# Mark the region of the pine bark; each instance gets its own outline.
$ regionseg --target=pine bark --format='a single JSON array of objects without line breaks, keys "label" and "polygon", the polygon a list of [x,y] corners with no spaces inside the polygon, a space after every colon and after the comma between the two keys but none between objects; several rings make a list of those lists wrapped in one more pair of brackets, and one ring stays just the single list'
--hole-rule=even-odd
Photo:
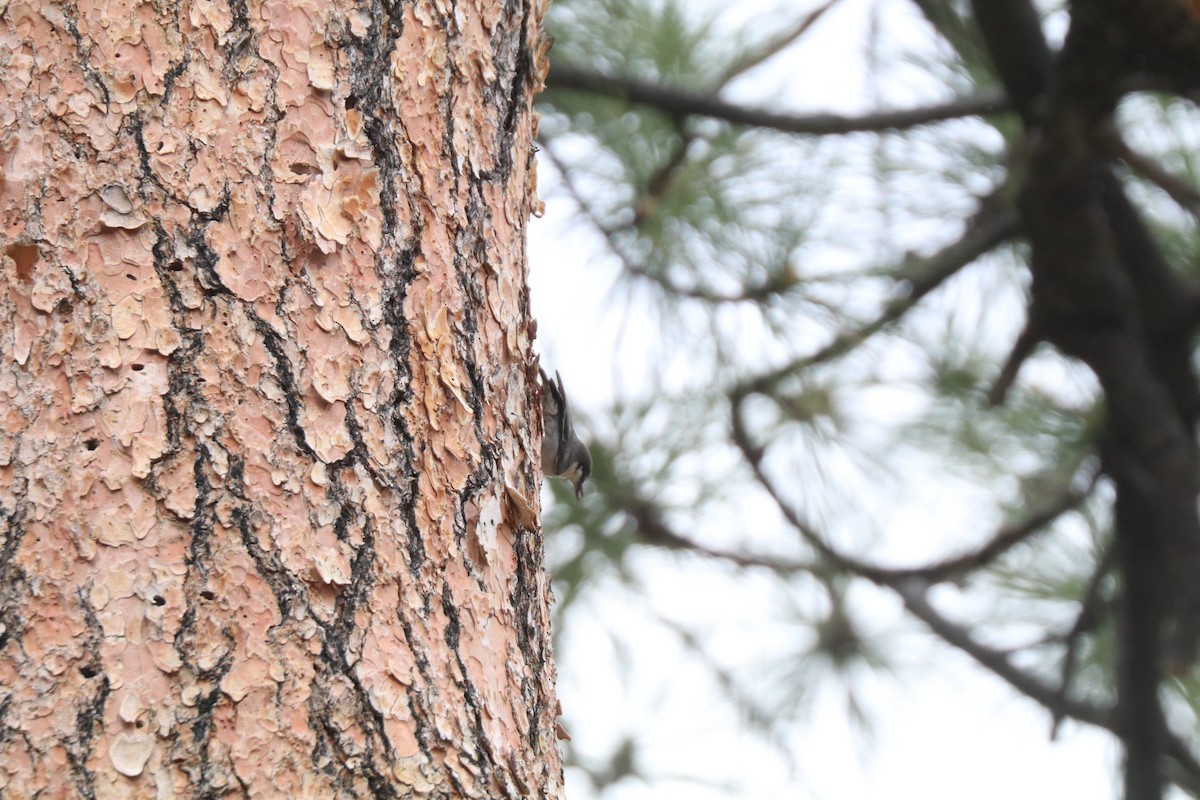
[{"label": "pine bark", "polygon": [[0,498],[0,794],[4,797],[561,797],[547,586],[537,529],[538,451],[524,234],[534,200],[532,97],[545,77],[540,4],[292,0],[0,2]]}]

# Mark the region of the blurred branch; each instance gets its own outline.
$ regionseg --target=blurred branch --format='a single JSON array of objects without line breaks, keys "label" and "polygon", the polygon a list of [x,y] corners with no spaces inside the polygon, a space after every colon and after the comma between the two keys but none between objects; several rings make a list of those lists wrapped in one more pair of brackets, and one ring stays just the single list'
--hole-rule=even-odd
[{"label": "blurred branch", "polygon": [[1104,467],[1115,484],[1115,538],[1122,579],[1116,645],[1116,723],[1124,748],[1124,795],[1132,800],[1159,800],[1164,792],[1163,757],[1168,735],[1159,691],[1166,645],[1177,664],[1192,666],[1200,643],[1200,518],[1197,514],[1196,423],[1200,407],[1191,340],[1194,328],[1187,291],[1112,170],[1103,139],[1121,90],[1121,75],[1144,70],[1129,60],[1129,24],[1118,4],[1076,5],[1053,80],[1049,76],[1048,49],[1032,3],[1024,0],[974,0],[977,17],[1006,87],[1028,127],[1038,126],[1020,206],[1031,247],[1031,303],[1052,344],[1091,367],[1103,391],[1107,415]]},{"label": "blurred branch", "polygon": [[1131,170],[1145,178],[1165,192],[1172,200],[1195,217],[1200,219],[1200,190],[1178,176],[1168,171],[1152,159],[1132,149],[1128,144],[1118,139],[1113,144],[1113,153],[1126,163]]},{"label": "blurred branch", "polygon": [[638,532],[646,543],[672,549],[678,549],[725,561],[742,568],[762,568],[784,574],[792,574],[800,572],[813,573],[827,571],[817,565],[788,559],[741,553],[734,551],[705,545],[678,534],[662,520],[659,507],[641,498],[636,498],[624,505],[624,511],[632,517]]},{"label": "blurred branch", "polygon": [[888,303],[879,316],[867,323],[839,334],[829,343],[812,354],[750,379],[737,389],[738,393],[748,394],[769,392],[781,381],[810,367],[842,356],[852,351],[868,339],[901,318],[927,295],[964,267],[1017,233],[1020,227],[1018,213],[1010,207],[996,208],[998,197],[994,194],[984,202],[959,239],[931,256],[924,258],[910,256],[901,264],[893,268],[892,275],[908,280],[908,289],[904,294]]},{"label": "blurred branch", "polygon": [[[1067,485],[1053,503],[1017,522],[1003,526],[976,549],[924,565],[911,567],[887,567],[860,560],[835,550],[783,500],[761,466],[762,450],[751,443],[739,409],[735,408],[734,441],[750,463],[755,475],[792,525],[800,530],[804,538],[834,565],[878,583],[917,579],[933,584],[957,579],[990,564],[1067,513],[1076,509],[1090,496],[1098,481],[1100,472],[1092,475],[1086,486],[1077,490]],[[621,509],[632,518],[638,533],[646,543],[690,552],[725,561],[740,567],[766,569],[782,574],[806,573],[816,575],[829,574],[829,568],[821,564],[780,557],[744,553],[699,543],[675,531],[663,520],[660,508],[649,500],[635,496],[621,501]]]},{"label": "blurred branch", "polygon": [[[789,522],[807,542],[834,566],[851,572],[897,593],[911,613],[923,622],[942,640],[970,656],[979,664],[1003,679],[1020,692],[1057,714],[1098,726],[1119,734],[1117,720],[1112,710],[1060,696],[1060,690],[1012,664],[1007,653],[978,642],[968,629],[950,621],[933,608],[926,595],[931,582],[910,572],[880,568],[839,552],[808,524],[794,507],[784,500],[762,467],[763,451],[751,443],[740,416],[740,410],[735,401],[734,414],[734,439],[749,462],[756,476]],[[1196,780],[1200,780],[1200,762],[1183,741],[1167,732],[1168,754],[1182,770]]]},{"label": "blurred branch", "polygon": [[604,238],[609,250],[621,261],[624,271],[629,275],[652,282],[674,296],[698,300],[711,304],[740,303],[750,302],[761,303],[796,286],[799,281],[787,270],[772,271],[771,277],[758,283],[746,286],[737,292],[725,293],[704,287],[683,285],[665,275],[648,269],[629,253],[619,237],[625,231],[635,231],[652,211],[651,197],[657,199],[659,190],[665,190],[665,184],[682,161],[683,148],[653,178],[651,187],[656,193],[646,195],[635,211],[634,219],[630,223],[616,226],[606,224],[586,201],[583,194],[575,184],[569,169],[554,152],[550,141],[544,141],[543,152],[562,178],[564,187],[583,215]]},{"label": "blurred branch", "polygon": [[973,79],[978,80],[981,64],[986,58],[978,28],[968,12],[961,11],[962,7],[954,3],[948,3],[943,0],[912,0],[933,28],[949,45],[972,75]]},{"label": "blurred branch", "polygon": [[[1101,618],[1100,607],[1102,599],[1100,592],[1102,581],[1112,571],[1115,561],[1115,548],[1109,546],[1105,550],[1094,570],[1080,604],[1080,610],[1073,625],[1064,638],[1065,646],[1061,671],[1061,679],[1058,692],[1060,699],[1068,696],[1078,660],[1078,651],[1083,635],[1093,630]],[[1056,738],[1057,731],[1063,719],[1062,714],[1056,712],[1053,719],[1050,738]]]},{"label": "blurred branch", "polygon": [[692,655],[709,671],[716,682],[727,694],[749,724],[753,725],[761,731],[784,758],[794,761],[794,752],[774,729],[773,722],[777,720],[776,715],[764,708],[744,689],[730,670],[719,664],[705,648],[696,634],[677,623],[652,610],[651,614],[665,627],[677,636],[682,646]]},{"label": "blurred branch", "polygon": [[1012,348],[1008,357],[991,389],[987,392],[987,401],[994,407],[1003,405],[1007,395],[1018,375],[1021,367],[1031,354],[1043,337],[1043,333],[1031,318],[1027,322]]},{"label": "blurred branch", "polygon": [[604,223],[585,198],[584,193],[579,190],[568,167],[558,158],[549,141],[544,141],[545,147],[542,151],[558,172],[563,182],[564,187],[583,215],[604,238],[610,251],[620,259],[626,271],[635,274],[643,269],[628,256],[617,237],[618,230]]},{"label": "blurred branch", "polygon": [[[1060,696],[1059,690],[1015,666],[1004,653],[977,641],[968,629],[947,619],[930,604],[927,595],[927,587],[918,581],[901,581],[889,586],[902,598],[906,608],[943,641],[966,654],[1023,694],[1051,711],[1057,717],[1064,716],[1102,728],[1119,735],[1117,720],[1110,709]],[[1185,784],[1195,785],[1200,776],[1200,761],[1185,742],[1178,736],[1167,732],[1167,754],[1183,774]]]},{"label": "blurred branch", "polygon": [[639,230],[644,221],[656,213],[661,202],[669,190],[679,169],[687,162],[688,151],[695,137],[686,131],[680,120],[676,119],[675,124],[679,139],[666,162],[647,179],[644,193],[634,205],[634,216],[628,227]]},{"label": "blurred branch", "polygon": [[1076,509],[1092,493],[1099,476],[1097,472],[1083,490],[1068,489],[1059,496],[1056,502],[1012,525],[1003,527],[978,549],[927,566],[889,570],[889,580],[919,578],[933,583],[955,579],[991,563],[1017,545],[1023,542],[1065,514]]},{"label": "blurred branch", "polygon": [[735,78],[763,63],[790,46],[801,37],[828,11],[840,0],[828,0],[824,4],[816,9],[800,20],[790,29],[785,31],[755,50],[747,52],[727,69],[720,78],[719,85],[723,87]]},{"label": "blurred branch", "polygon": [[[805,540],[833,564],[896,592],[910,611],[944,641],[967,654],[979,664],[1003,679],[1018,691],[1036,701],[1058,716],[1065,716],[1119,733],[1116,719],[1112,710],[1064,697],[1057,688],[1015,666],[1004,652],[978,642],[966,628],[951,622],[934,609],[927,600],[929,581],[909,573],[879,568],[841,553],[830,546],[799,514],[790,504],[785,502],[761,466],[762,451],[749,445],[745,430],[739,421],[739,413],[735,411],[735,439],[746,455],[756,475],[787,519]],[[1200,780],[1200,762],[1183,741],[1168,732],[1168,755],[1194,780]]]},{"label": "blurred branch", "polygon": [[735,124],[806,135],[838,135],[859,132],[899,131],[946,120],[1004,112],[1009,108],[1003,95],[991,93],[913,109],[882,111],[855,117],[830,114],[787,114],[742,106],[724,101],[715,96],[642,80],[634,77],[599,73],[562,62],[554,62],[547,83],[548,90],[584,91],[624,99],[632,103],[649,106],[669,115],[682,116],[700,116],[719,119]]},{"label": "blurred branch", "polygon": [[723,293],[704,288],[684,286],[661,274],[655,273],[640,266],[626,261],[627,271],[633,276],[642,278],[656,284],[669,293],[678,296],[702,301],[712,304],[741,303],[761,303],[796,286],[797,281],[785,273],[779,273],[770,279],[748,286],[735,293]]},{"label": "blurred branch", "polygon": [[1023,694],[1047,708],[1056,716],[1065,716],[1111,730],[1114,726],[1110,709],[1059,696],[1057,688],[1015,666],[1005,652],[979,642],[966,627],[950,621],[931,605],[927,596],[928,586],[920,581],[909,579],[887,585],[898,594],[908,610],[946,643],[963,652]]},{"label": "blurred branch", "polygon": [[[761,302],[794,286],[796,281],[786,274],[776,276],[736,293],[723,293],[700,287],[692,287],[679,284],[665,275],[647,270],[624,253],[614,238],[622,230],[640,230],[643,223],[657,213],[659,205],[670,189],[680,168],[687,164],[690,147],[697,137],[685,129],[683,116],[677,114],[674,118],[679,138],[665,162],[647,179],[644,191],[633,207],[633,219],[627,224],[615,229],[603,224],[589,212],[592,221],[607,239],[610,248],[622,259],[629,274],[651,281],[670,294],[715,304],[722,303]],[[718,88],[722,88],[745,72],[761,64],[792,44],[802,36],[831,8],[841,0],[830,0],[811,12],[790,29],[770,40],[756,50],[747,52],[724,72],[718,82]],[[584,207],[578,192],[571,191],[580,207]],[[556,159],[556,165],[566,174]]]},{"label": "blurred branch", "polygon": [[1052,56],[1044,36],[1038,13],[1031,0],[974,0],[971,4],[977,24],[982,33],[993,63],[1010,98],[1027,126],[1035,122],[1040,111],[1038,101],[1048,84],[1052,63]]},{"label": "blurred branch", "polygon": [[745,396],[733,396],[731,400],[732,436],[759,483],[767,492],[786,519],[805,541],[834,566],[882,585],[914,580],[931,583],[949,580],[986,565],[1044,528],[1063,514],[1077,507],[1095,486],[1096,477],[1081,491],[1067,490],[1055,504],[1013,526],[1003,528],[978,550],[921,567],[903,568],[889,568],[860,559],[837,550],[805,520],[799,511],[783,497],[763,466],[764,449],[752,442],[741,411]]}]

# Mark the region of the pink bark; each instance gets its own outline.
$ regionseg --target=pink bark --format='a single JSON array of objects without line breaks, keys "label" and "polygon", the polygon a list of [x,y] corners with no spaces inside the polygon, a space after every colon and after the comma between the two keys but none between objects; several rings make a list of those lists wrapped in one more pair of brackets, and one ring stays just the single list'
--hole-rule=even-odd
[{"label": "pink bark", "polygon": [[0,567],[0,789],[6,796],[87,797],[559,797],[561,793],[546,579],[536,527],[538,472],[524,232],[533,204],[532,101],[545,69],[540,6],[507,14],[500,4],[405,3],[389,18],[382,1],[155,2],[87,0],[57,6],[39,1],[0,3],[0,265],[5,289],[0,308]]}]

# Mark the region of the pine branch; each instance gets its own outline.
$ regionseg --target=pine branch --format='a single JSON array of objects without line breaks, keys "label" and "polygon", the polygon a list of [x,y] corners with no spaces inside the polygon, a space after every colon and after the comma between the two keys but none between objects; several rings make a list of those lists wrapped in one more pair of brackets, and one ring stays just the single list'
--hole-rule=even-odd
[{"label": "pine branch", "polygon": [[730,563],[741,568],[762,568],[781,574],[814,573],[827,573],[828,569],[816,564],[802,562],[785,558],[744,553],[703,544],[681,535],[666,524],[657,508],[648,501],[637,498],[624,504],[624,511],[630,515],[635,523],[637,532],[646,543],[670,549],[683,550]]},{"label": "pine branch", "polygon": [[[1093,630],[1101,619],[1101,605],[1103,599],[1100,592],[1103,579],[1112,572],[1115,560],[1115,549],[1109,545],[1104,551],[1094,570],[1080,604],[1080,608],[1074,623],[1064,638],[1065,647],[1061,669],[1061,677],[1058,692],[1060,699],[1068,696],[1078,661],[1078,651],[1083,635]],[[1063,717],[1060,713],[1055,713],[1051,731],[1051,739],[1055,738]]]},{"label": "pine branch", "polygon": [[987,394],[988,403],[994,407],[1003,405],[1008,393],[1016,379],[1021,367],[1042,340],[1043,334],[1031,318],[1016,340],[1005,363],[993,385]]},{"label": "pine branch", "polygon": [[844,356],[878,333],[902,318],[926,296],[960,270],[1017,233],[1019,229],[1019,219],[1015,210],[1007,207],[997,208],[995,195],[985,201],[960,238],[931,256],[923,258],[908,256],[904,263],[895,266],[889,273],[907,278],[908,288],[906,293],[888,303],[877,317],[866,323],[838,334],[827,344],[811,354],[749,379],[735,390],[736,394],[769,393],[782,381],[811,367]]},{"label": "pine branch", "polygon": [[1030,0],[973,0],[972,9],[996,69],[1015,107],[1027,125],[1034,124],[1039,114],[1039,99],[1049,83],[1052,55],[1044,37],[1037,11]]},{"label": "pine branch", "polygon": [[793,44],[812,28],[812,26],[841,0],[829,0],[797,22],[793,27],[774,37],[755,50],[747,53],[724,72],[719,82],[722,87],[737,77],[765,62]]},{"label": "pine branch", "polygon": [[[1032,0],[972,0],[975,15],[1001,79],[1028,128],[1037,127],[1020,208],[1031,245],[1032,318],[1045,328],[1046,340],[1089,365],[1099,379],[1108,412],[1104,470],[1114,478],[1117,559],[1123,580],[1118,629],[1116,718],[1125,753],[1124,789],[1127,800],[1159,800],[1164,789],[1163,756],[1167,736],[1158,694],[1168,630],[1173,660],[1192,665],[1200,639],[1200,518],[1196,515],[1197,465],[1194,436],[1200,394],[1192,364],[1194,294],[1174,272],[1110,168],[1103,135],[1128,76],[1146,71],[1146,46],[1162,48],[1164,38],[1135,34],[1142,9],[1113,4],[1073,4],[1069,34],[1054,65]],[[1143,57],[1131,59],[1133,41]]]},{"label": "pine branch", "polygon": [[1007,653],[979,642],[966,627],[952,622],[933,607],[927,596],[927,585],[917,580],[907,580],[888,585],[903,601],[907,610],[924,623],[929,629],[946,643],[968,655],[978,663],[1002,679],[1022,694],[1034,700],[1052,712],[1055,717],[1067,717],[1110,730],[1115,727],[1111,711],[1103,707],[1060,696],[1057,688],[1014,665]]},{"label": "pine branch", "polygon": [[834,567],[882,585],[915,580],[930,584],[956,579],[993,562],[1002,555],[1044,529],[1064,514],[1078,507],[1094,488],[1096,477],[1081,491],[1067,489],[1055,503],[1014,525],[1003,527],[978,549],[959,556],[950,557],[927,565],[914,567],[887,567],[855,557],[835,549],[782,494],[763,466],[765,450],[752,441],[744,420],[743,405],[747,395],[731,395],[732,437],[756,478],[789,523],[809,545]]},{"label": "pine branch", "polygon": [[[979,642],[966,627],[951,622],[930,604],[926,595],[931,583],[922,577],[877,567],[842,553],[828,544],[825,538],[814,529],[791,504],[784,500],[762,466],[763,451],[752,444],[741,418],[739,405],[734,404],[734,439],[746,458],[759,482],[769,494],[785,518],[807,543],[813,547],[836,568],[849,572],[893,591],[901,598],[909,612],[926,624],[934,634],[1004,680],[1016,690],[1047,708],[1056,717],[1066,717],[1100,727],[1120,736],[1118,720],[1112,709],[1099,706],[1062,696],[1059,689],[1014,665],[1007,653]],[[1169,732],[1164,732],[1167,754],[1181,774],[1178,780],[1192,784],[1200,783],[1200,761],[1183,740]]]},{"label": "pine branch", "polygon": [[1149,157],[1137,152],[1124,142],[1118,140],[1113,143],[1113,153],[1126,163],[1132,171],[1140,175],[1163,190],[1171,199],[1195,218],[1200,219],[1200,190],[1178,176],[1173,174]]},{"label": "pine branch", "polygon": [[547,89],[581,91],[624,99],[632,103],[649,106],[671,116],[698,116],[724,120],[734,124],[771,129],[789,133],[807,135],[838,135],[863,132],[901,131],[928,124],[966,117],[1000,113],[1009,110],[1003,95],[991,93],[910,109],[877,112],[856,117],[828,114],[789,114],[747,107],[721,100],[717,96],[652,82],[633,77],[593,72],[565,62],[555,62],[547,81]]},{"label": "pine branch", "polygon": [[[613,227],[605,223],[587,201],[583,193],[574,182],[571,172],[554,151],[550,141],[545,140],[543,153],[562,178],[564,187],[584,217],[604,239],[609,251],[619,259],[626,274],[655,284],[669,295],[701,301],[713,305],[747,303],[763,303],[796,287],[799,282],[786,270],[772,270],[767,279],[745,286],[736,292],[721,292],[701,286],[684,285],[664,274],[646,268],[629,250],[621,240],[621,234],[636,231],[651,211],[638,209],[632,222]],[[679,163],[673,158],[671,163],[659,173],[656,181],[666,181]]]}]

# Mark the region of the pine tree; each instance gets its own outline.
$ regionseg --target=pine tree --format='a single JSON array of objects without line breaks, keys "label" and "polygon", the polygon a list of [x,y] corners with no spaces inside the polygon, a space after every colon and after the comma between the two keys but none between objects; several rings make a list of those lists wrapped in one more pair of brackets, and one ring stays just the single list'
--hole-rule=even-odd
[{"label": "pine tree", "polygon": [[[743,21],[670,0],[561,0],[549,17],[555,44],[539,139],[556,188],[603,254],[592,268],[610,270],[627,340],[618,340],[616,400],[607,419],[592,418],[596,476],[587,506],[555,506],[550,550],[565,632],[618,582],[652,598],[642,614],[706,669],[729,703],[785,753],[793,715],[822,679],[836,678],[858,714],[857,683],[896,660],[878,630],[881,604],[899,604],[920,627],[1045,709],[1055,729],[1065,719],[1108,730],[1122,744],[1126,800],[1158,800],[1171,785],[1200,797],[1200,751],[1194,734],[1200,607],[1200,536],[1195,431],[1200,402],[1192,341],[1200,320],[1195,146],[1200,92],[1200,6],[1179,0],[1037,6],[1030,0],[875,4],[863,42],[822,43],[823,28],[853,12],[838,0]],[[731,598],[772,597],[766,617],[704,626],[665,608],[654,583]],[[792,111],[809,86],[836,80],[860,46],[871,110],[853,114]],[[601,789],[627,775],[655,776],[635,728],[601,765],[573,755]],[[737,626],[777,637],[760,645],[774,663],[738,663],[717,655],[714,642]],[[960,531],[950,542],[920,537],[921,528]],[[636,662],[636,643],[617,634],[616,647]]]},{"label": "pine tree", "polygon": [[546,69],[539,4],[447,8],[428,2],[18,2],[0,2],[1,271],[0,590],[0,795],[7,797],[556,798],[562,796],[546,580],[537,528],[537,375],[526,285],[525,226],[533,206],[533,99]]}]

